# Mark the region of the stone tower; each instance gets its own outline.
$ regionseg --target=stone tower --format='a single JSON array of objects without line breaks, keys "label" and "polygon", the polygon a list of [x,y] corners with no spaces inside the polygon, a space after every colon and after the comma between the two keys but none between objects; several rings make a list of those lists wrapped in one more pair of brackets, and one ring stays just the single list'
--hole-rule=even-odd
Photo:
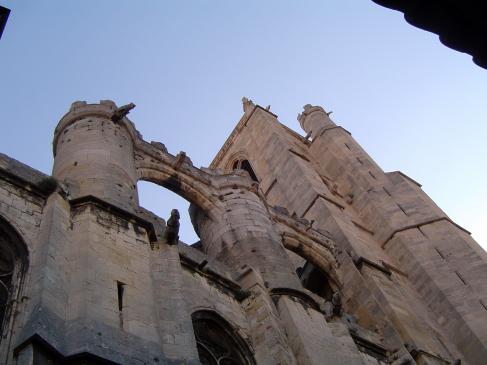
[{"label": "stone tower", "polygon": [[[272,364],[415,365],[482,364],[487,355],[487,255],[472,239],[467,231],[450,220],[422,191],[419,184],[400,172],[384,173],[343,128],[336,125],[322,107],[306,105],[298,118],[305,137],[283,126],[274,114],[244,98],[244,114],[209,168],[196,168],[183,151],[174,156],[159,142],[146,142],[126,115],[134,105],[118,108],[111,100],[98,104],[74,103],[55,129],[53,148],[55,157],[52,178],[0,154],[0,320],[1,326],[0,363],[21,365],[44,364],[186,364],[255,365]],[[189,247],[178,239],[179,212],[172,210],[168,222],[139,206],[136,183],[142,179],[172,190],[190,202],[191,220],[201,241]]]}]

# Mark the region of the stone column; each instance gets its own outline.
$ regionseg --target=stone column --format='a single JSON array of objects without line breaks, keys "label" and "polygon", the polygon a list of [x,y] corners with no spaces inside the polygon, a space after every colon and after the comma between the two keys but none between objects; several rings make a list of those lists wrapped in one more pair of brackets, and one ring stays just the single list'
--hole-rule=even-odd
[{"label": "stone column", "polygon": [[201,239],[205,251],[209,256],[217,259],[236,269],[240,269],[245,265],[253,268],[261,275],[265,285],[270,290],[277,288],[290,288],[302,291],[302,287],[283,245],[280,236],[275,229],[264,204],[252,186],[250,178],[246,179],[241,176],[234,175],[225,178],[227,182],[218,187],[220,192],[219,198],[223,206],[221,210],[223,213],[218,221],[211,220],[195,207],[192,208],[193,214],[192,220]]},{"label": "stone column", "polygon": [[214,221],[193,209],[193,221],[200,236],[204,249],[210,257],[214,257],[238,271],[248,270],[238,278],[243,288],[249,290],[250,298],[244,305],[254,332],[261,342],[257,341],[256,356],[262,362],[268,364],[290,364],[309,365],[333,364],[362,365],[359,354],[341,354],[342,344],[334,338],[322,313],[310,308],[310,303],[296,297],[308,298],[297,276],[289,257],[262,201],[253,187],[245,186],[246,179],[235,175],[226,177],[227,183],[220,185],[219,200],[223,203],[222,216],[218,221]]}]

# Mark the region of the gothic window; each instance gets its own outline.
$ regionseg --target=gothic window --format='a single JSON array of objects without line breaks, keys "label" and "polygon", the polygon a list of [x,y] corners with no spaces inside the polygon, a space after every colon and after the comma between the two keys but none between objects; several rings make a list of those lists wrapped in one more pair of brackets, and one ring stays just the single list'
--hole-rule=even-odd
[{"label": "gothic window", "polygon": [[[15,294],[23,267],[27,257],[23,244],[20,238],[12,228],[4,221],[0,217],[0,335],[4,332],[11,310],[11,304]],[[2,336],[0,336],[0,342]]]},{"label": "gothic window", "polygon": [[333,289],[331,285],[328,277],[326,274],[309,262],[305,262],[307,263],[302,268],[298,268],[297,273],[301,280],[303,287],[320,296],[330,301],[333,294]]},{"label": "gothic window", "polygon": [[3,239],[0,244],[0,321],[3,329],[3,322],[5,315],[11,292],[11,287],[12,279],[14,268],[14,258],[13,253],[9,247],[3,243]]},{"label": "gothic window", "polygon": [[256,365],[245,342],[241,339],[227,322],[215,313],[210,311],[200,311],[193,313],[192,318],[198,353],[200,361],[202,365]]},{"label": "gothic window", "polygon": [[232,167],[233,170],[240,169],[244,170],[248,172],[252,180],[258,182],[258,179],[254,171],[251,166],[250,162],[249,161],[245,159],[246,160],[237,160],[233,162]]},{"label": "gothic window", "polygon": [[241,163],[241,169],[247,171],[252,179],[253,180],[258,182],[257,176],[255,174],[248,160],[243,160]]}]

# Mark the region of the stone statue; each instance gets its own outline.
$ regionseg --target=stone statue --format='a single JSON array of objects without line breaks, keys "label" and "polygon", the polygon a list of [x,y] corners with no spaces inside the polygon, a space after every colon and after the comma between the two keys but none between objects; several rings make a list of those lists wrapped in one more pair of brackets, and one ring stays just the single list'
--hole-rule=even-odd
[{"label": "stone statue", "polygon": [[180,219],[180,215],[177,209],[172,209],[170,217],[167,221],[165,233],[164,231],[164,239],[167,244],[174,245],[178,244],[179,238],[179,234],[178,236],[180,224],[179,219]]},{"label": "stone statue", "polygon": [[113,122],[117,122],[119,121],[127,115],[136,105],[134,103],[130,103],[126,105],[120,107],[114,111],[111,117],[111,119]]}]

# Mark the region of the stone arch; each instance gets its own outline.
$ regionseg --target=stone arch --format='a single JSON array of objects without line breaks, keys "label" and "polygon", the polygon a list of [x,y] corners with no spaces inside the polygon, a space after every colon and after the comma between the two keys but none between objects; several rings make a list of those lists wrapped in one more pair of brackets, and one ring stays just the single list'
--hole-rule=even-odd
[{"label": "stone arch", "polygon": [[336,261],[329,249],[314,241],[290,232],[287,232],[282,235],[282,241],[285,248],[295,253],[306,260],[317,268],[326,276],[330,283],[331,289],[336,290],[341,287],[341,276],[336,266]]},{"label": "stone arch", "polygon": [[28,250],[21,236],[17,231],[7,220],[0,216],[0,344],[5,332],[10,328],[13,320],[12,314],[15,310],[14,306],[18,299],[23,280],[28,266]]},{"label": "stone arch", "polygon": [[220,210],[220,205],[210,186],[210,183],[206,184],[193,177],[177,171],[170,171],[162,166],[140,166],[138,169],[139,176],[138,180],[151,182],[169,190],[175,193],[185,199],[192,204],[196,205],[206,216],[213,220],[217,220],[218,214]]},{"label": "stone arch", "polygon": [[196,340],[199,358],[202,365],[256,365],[251,348],[243,338],[238,334],[238,330],[217,313],[211,310],[198,310],[191,315]]}]

